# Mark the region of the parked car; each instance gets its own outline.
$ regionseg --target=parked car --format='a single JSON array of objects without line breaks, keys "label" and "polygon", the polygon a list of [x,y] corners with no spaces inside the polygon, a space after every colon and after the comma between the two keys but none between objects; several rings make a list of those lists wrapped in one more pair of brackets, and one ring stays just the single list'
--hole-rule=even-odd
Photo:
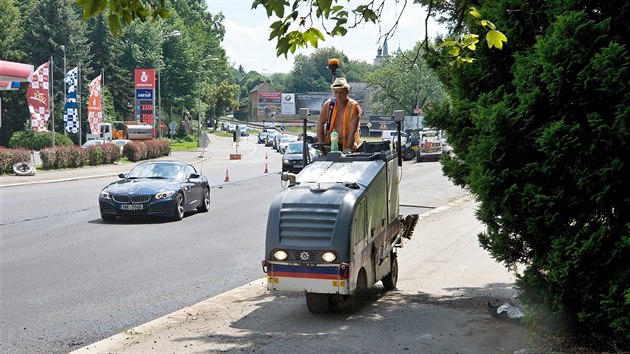
[{"label": "parked car", "polygon": [[130,142],[131,142],[131,140],[125,139],[115,139],[110,142],[115,144],[120,147],[121,152],[122,152],[124,145],[125,145]]},{"label": "parked car", "polygon": [[108,141],[104,141],[101,139],[97,140],[89,140],[82,144],[81,148],[86,148],[90,146],[99,145],[104,143]]},{"label": "parked car", "polygon": [[278,149],[277,149],[279,153],[284,154],[285,150],[289,144],[296,141],[296,139],[294,136],[284,135],[279,139],[278,144]]},{"label": "parked car", "polygon": [[[291,143],[287,145],[282,160],[282,171],[284,172],[299,173],[303,168],[303,141],[297,141]],[[307,164],[310,163],[317,154],[310,144],[307,144],[309,153],[308,157]]]},{"label": "parked car", "polygon": [[210,205],[210,188],[207,178],[199,174],[193,166],[183,161],[173,160],[161,160],[157,161],[148,161],[138,164],[127,174],[119,174],[120,180],[111,183],[102,189],[99,196],[99,203],[101,218],[105,221],[112,221],[119,217],[162,217],[176,221],[181,220],[186,212],[196,210],[200,212],[208,212]]}]

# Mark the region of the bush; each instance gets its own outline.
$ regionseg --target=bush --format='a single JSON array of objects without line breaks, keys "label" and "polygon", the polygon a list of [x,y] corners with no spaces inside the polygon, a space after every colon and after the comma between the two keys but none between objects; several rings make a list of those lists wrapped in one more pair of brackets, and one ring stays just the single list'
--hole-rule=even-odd
[{"label": "bush", "polygon": [[[9,146],[13,148],[24,148],[38,151],[48,147],[52,147],[52,132],[49,131],[36,133],[31,130],[24,131],[19,131],[14,133],[9,140]],[[55,132],[55,146],[70,146],[74,144],[68,136]]]},{"label": "bush", "polygon": [[123,146],[123,156],[127,158],[129,161],[136,162],[147,158],[147,149],[146,145],[142,142],[135,142],[133,141],[128,143]]},{"label": "bush", "polygon": [[7,173],[13,173],[13,165],[19,162],[27,161],[31,161],[31,151],[24,149],[8,149],[0,146],[0,175]]},{"label": "bush", "polygon": [[122,154],[130,161],[134,162],[146,159],[151,159],[169,155],[171,150],[169,141],[165,140],[149,140],[142,142],[135,142],[133,141],[124,145]]}]

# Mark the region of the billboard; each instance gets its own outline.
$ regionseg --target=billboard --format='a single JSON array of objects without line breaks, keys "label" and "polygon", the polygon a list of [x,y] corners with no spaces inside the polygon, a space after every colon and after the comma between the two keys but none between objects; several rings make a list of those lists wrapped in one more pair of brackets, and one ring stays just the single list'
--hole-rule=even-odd
[{"label": "billboard", "polygon": [[295,93],[296,107],[296,113],[301,108],[308,108],[311,115],[314,116],[320,114],[321,108],[327,99],[331,98],[331,94],[327,92],[318,92],[314,93]]},{"label": "billboard", "polygon": [[282,98],[282,93],[278,92],[258,92],[258,116],[269,116],[273,114],[278,114],[280,113]]},{"label": "billboard", "polygon": [[295,94],[289,93],[282,93],[281,112],[284,115],[295,115],[297,111],[296,109],[295,100]]}]

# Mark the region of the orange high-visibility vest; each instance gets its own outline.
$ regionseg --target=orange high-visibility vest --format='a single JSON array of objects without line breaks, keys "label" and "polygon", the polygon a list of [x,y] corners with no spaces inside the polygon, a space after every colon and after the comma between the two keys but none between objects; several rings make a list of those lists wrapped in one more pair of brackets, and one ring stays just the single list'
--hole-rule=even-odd
[{"label": "orange high-visibility vest", "polygon": [[[353,148],[346,146],[345,137],[346,136],[348,123],[355,108],[359,103],[349,98],[349,103],[346,108],[343,119],[342,137],[344,137],[343,148]],[[328,106],[333,105],[333,109],[331,111],[329,108],[329,119],[328,130],[326,133],[326,142],[330,144],[330,135],[335,126],[336,115],[337,111],[337,106],[332,98]],[[359,141],[360,137],[358,128],[355,134],[355,143]]]}]

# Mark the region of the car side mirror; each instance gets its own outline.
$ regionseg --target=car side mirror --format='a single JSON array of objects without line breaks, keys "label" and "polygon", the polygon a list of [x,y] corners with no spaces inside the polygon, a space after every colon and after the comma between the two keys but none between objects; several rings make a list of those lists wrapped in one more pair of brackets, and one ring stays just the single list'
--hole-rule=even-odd
[{"label": "car side mirror", "polygon": [[119,173],[118,176],[119,178],[123,179],[127,178],[126,177],[125,173]]},{"label": "car side mirror", "polygon": [[189,177],[189,179],[196,179],[200,178],[200,175],[196,173],[191,173]]}]

